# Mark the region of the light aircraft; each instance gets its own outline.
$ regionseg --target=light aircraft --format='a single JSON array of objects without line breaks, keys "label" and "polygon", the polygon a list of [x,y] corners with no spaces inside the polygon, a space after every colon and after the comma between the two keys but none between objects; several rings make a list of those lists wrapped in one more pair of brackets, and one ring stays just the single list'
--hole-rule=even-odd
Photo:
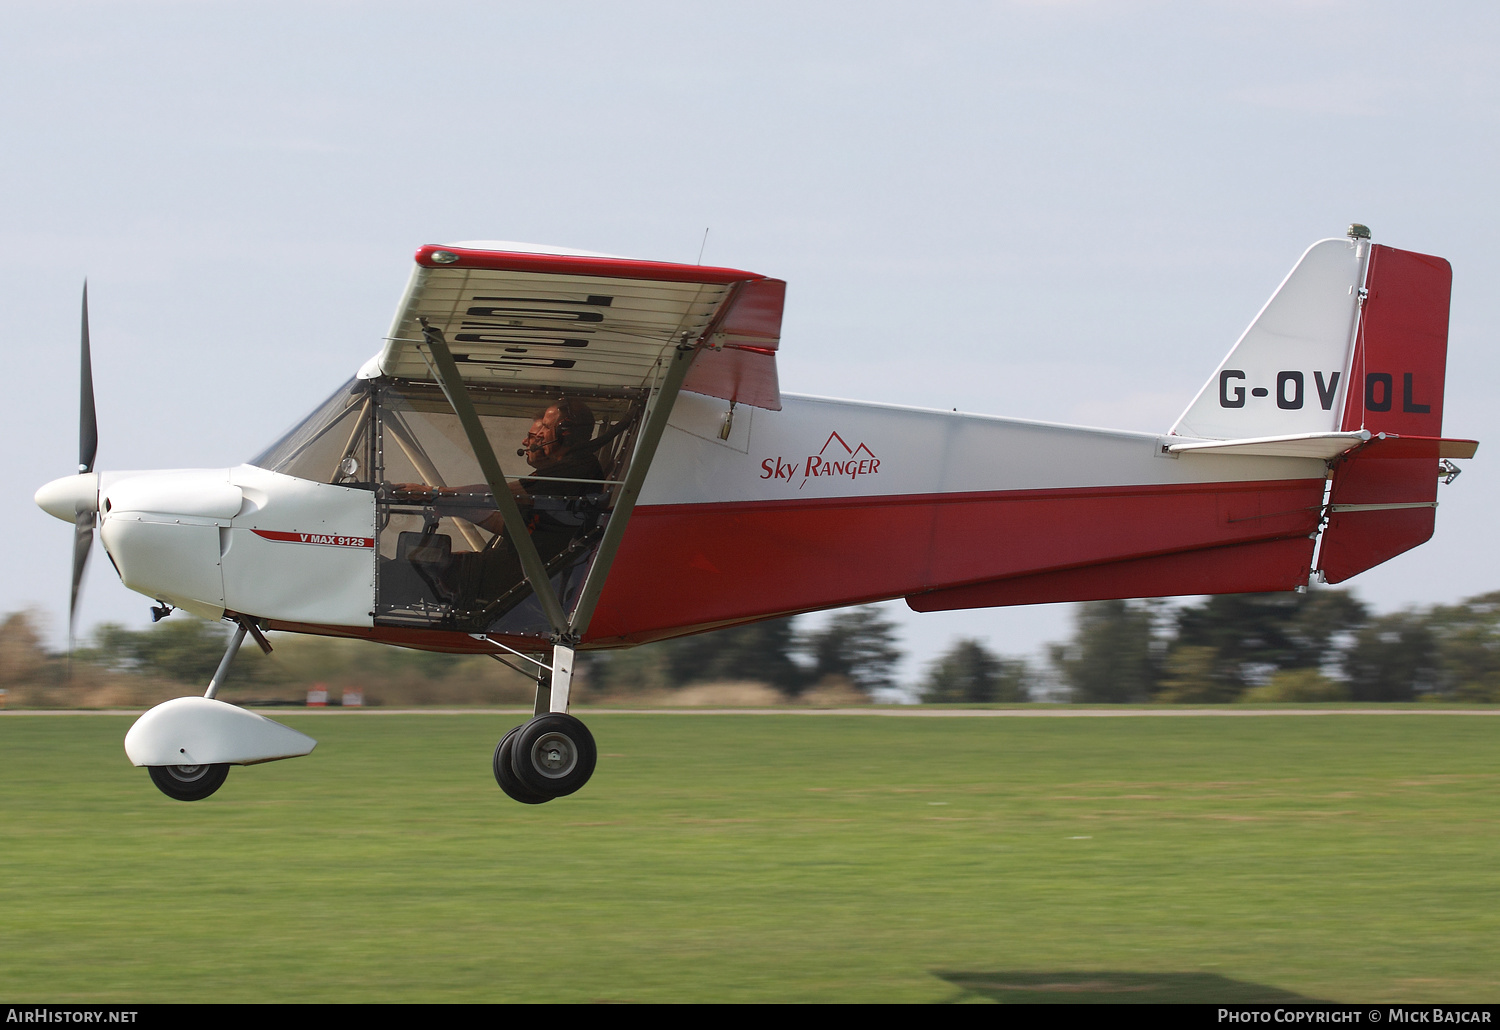
[{"label": "light aircraft", "polygon": [[143,714],[125,737],[127,756],[173,799],[201,800],[223,783],[229,767],[305,755],[313,739],[214,697],[246,635],[268,650],[265,630],[342,636],[437,651],[489,654],[532,670],[538,684],[534,716],[498,742],[493,774],[510,798],[533,805],[578,791],[595,770],[596,744],[568,707],[575,652],[626,646],[796,613],[903,597],[918,611],[1114,598],[1306,589],[1311,577],[1335,584],[1428,540],[1434,529],[1437,487],[1478,444],[1441,437],[1451,269],[1445,260],[1374,244],[1365,226],[1311,245],[1173,427],[1158,435],[781,394],[776,370],[785,282],[749,272],[493,241],[422,246],[383,348],[311,414],[247,463],[229,469],[94,472],[97,438],[84,292],[80,472],[42,486],[36,503],[75,527],[72,608],[95,531],[125,586],[154,599],[158,616],[176,608],[237,626],[205,696],[172,699]]}]

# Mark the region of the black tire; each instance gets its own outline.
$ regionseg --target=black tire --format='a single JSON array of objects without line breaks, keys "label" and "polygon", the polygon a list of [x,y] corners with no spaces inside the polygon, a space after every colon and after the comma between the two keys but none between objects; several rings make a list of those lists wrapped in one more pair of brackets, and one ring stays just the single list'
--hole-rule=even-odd
[{"label": "black tire", "polygon": [[523,726],[518,726],[507,732],[498,744],[494,754],[493,770],[496,781],[507,796],[520,803],[533,805],[545,803],[552,800],[552,796],[538,793],[532,790],[519,780],[513,768],[513,744]]},{"label": "black tire", "polygon": [[212,764],[210,765],[149,767],[148,771],[154,784],[167,796],[180,801],[195,801],[205,799],[217,791],[227,779],[229,764]]},{"label": "black tire", "polygon": [[548,713],[534,718],[522,726],[512,745],[512,769],[519,780],[530,790],[556,797],[570,795],[586,784],[594,771],[597,759],[596,745],[589,730],[582,722],[572,716],[560,713]]}]

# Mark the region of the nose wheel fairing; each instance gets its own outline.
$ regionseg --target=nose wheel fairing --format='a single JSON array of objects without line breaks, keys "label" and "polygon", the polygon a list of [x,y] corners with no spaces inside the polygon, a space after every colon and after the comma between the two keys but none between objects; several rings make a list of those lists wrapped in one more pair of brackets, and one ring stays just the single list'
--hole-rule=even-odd
[{"label": "nose wheel fairing", "polygon": [[230,765],[248,765],[307,755],[318,741],[284,725],[232,705],[205,697],[181,697],[162,703],[144,713],[129,730],[124,741],[127,756],[136,767],[147,767],[156,786],[175,800],[192,801],[210,797],[223,783]]},{"label": "nose wheel fairing", "polygon": [[144,713],[126,734],[124,747],[133,765],[140,767],[227,764],[245,765],[303,756],[312,751],[318,741],[289,727],[222,701],[201,697],[179,697],[158,705]]}]

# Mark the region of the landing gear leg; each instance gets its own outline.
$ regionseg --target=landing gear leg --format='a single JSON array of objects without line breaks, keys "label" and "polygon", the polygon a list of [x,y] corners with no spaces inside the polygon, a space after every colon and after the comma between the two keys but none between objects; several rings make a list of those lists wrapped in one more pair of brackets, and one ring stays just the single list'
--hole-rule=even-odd
[{"label": "landing gear leg", "polygon": [[[575,792],[587,783],[593,772],[597,761],[597,748],[590,732],[582,722],[568,714],[574,653],[572,648],[559,643],[554,646],[550,680],[547,687],[547,711],[536,715],[519,729],[511,748],[512,770],[518,780],[533,792],[553,797],[565,796]],[[536,707],[541,707],[543,700],[540,682]]]},{"label": "landing gear leg", "polygon": [[496,748],[493,763],[494,777],[507,795],[521,803],[536,804],[574,793],[589,781],[597,762],[597,749],[591,733],[581,721],[568,714],[574,653],[571,647],[559,643],[554,646],[552,666],[540,666],[533,719],[508,732]]}]

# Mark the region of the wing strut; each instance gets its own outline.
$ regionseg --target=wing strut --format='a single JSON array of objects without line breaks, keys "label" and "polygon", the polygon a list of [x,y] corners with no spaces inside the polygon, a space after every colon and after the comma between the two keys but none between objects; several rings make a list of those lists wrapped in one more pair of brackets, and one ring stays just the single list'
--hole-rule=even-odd
[{"label": "wing strut", "polygon": [[494,497],[516,555],[552,629],[554,640],[564,640],[569,634],[568,621],[521,513],[492,447],[484,431],[441,330],[429,325],[424,317],[421,321],[425,341],[433,360],[433,371],[443,391],[458,417]]}]

